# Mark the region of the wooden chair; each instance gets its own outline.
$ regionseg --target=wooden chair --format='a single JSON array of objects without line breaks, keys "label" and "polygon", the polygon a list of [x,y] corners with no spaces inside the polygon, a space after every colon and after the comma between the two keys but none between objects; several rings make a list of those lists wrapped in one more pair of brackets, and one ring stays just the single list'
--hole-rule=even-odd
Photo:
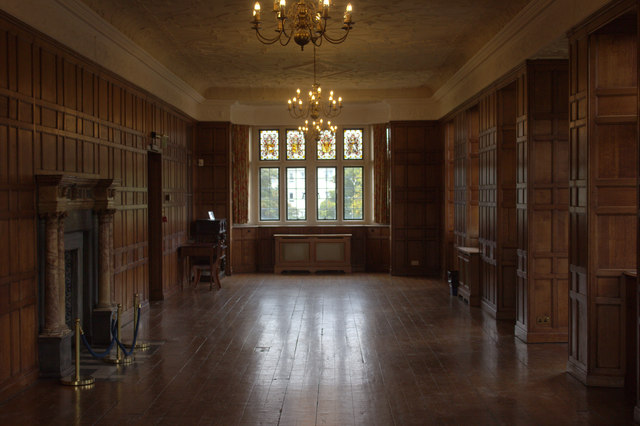
[{"label": "wooden chair", "polygon": [[208,258],[198,257],[194,258],[191,262],[191,272],[194,276],[194,286],[197,286],[200,280],[203,271],[209,271],[210,277],[210,284],[209,289],[212,290],[214,280],[219,290],[221,285],[219,277],[221,260],[225,257],[224,251],[225,247],[221,244],[218,244],[210,250],[210,254]]}]

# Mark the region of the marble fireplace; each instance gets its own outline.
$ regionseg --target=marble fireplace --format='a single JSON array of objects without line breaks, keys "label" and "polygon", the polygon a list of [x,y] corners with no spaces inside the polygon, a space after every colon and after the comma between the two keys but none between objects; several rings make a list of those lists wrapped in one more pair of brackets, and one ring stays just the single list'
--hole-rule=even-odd
[{"label": "marble fireplace", "polygon": [[70,174],[40,174],[36,176],[39,223],[38,230],[40,279],[39,292],[40,303],[39,310],[40,333],[39,338],[39,358],[41,375],[47,377],[60,377],[69,374],[72,369],[72,342],[73,332],[70,327],[76,317],[80,318],[84,332],[92,336],[93,343],[109,342],[109,320],[114,309],[113,296],[113,233],[114,201],[118,183],[111,179],[100,179],[92,175]]}]

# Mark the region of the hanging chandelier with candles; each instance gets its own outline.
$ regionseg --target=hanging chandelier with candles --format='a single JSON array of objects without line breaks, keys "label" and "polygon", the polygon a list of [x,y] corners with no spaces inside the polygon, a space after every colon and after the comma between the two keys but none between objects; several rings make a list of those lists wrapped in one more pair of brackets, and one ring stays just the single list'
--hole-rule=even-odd
[{"label": "hanging chandelier with candles", "polygon": [[316,50],[314,45],[313,68],[313,83],[312,88],[308,93],[307,99],[303,99],[300,89],[297,89],[295,96],[288,100],[288,109],[291,117],[298,119],[305,119],[305,124],[298,129],[304,132],[308,138],[312,139],[324,130],[329,130],[333,132],[337,129],[328,119],[338,116],[341,112],[342,108],[342,97],[336,97],[331,89],[327,102],[322,99],[322,89],[317,80]]},{"label": "hanging chandelier with candles", "polygon": [[259,1],[254,4],[252,27],[256,32],[257,37],[263,44],[272,44],[278,42],[285,47],[292,39],[303,49],[310,41],[315,46],[320,46],[324,40],[333,44],[338,44],[344,42],[353,26],[352,15],[352,7],[350,3],[346,6],[342,28],[345,32],[342,36],[332,37],[327,34],[327,24],[330,18],[330,0],[302,0],[292,1],[287,7],[286,0],[275,0],[273,8],[277,25],[275,37],[271,38],[264,36],[261,32],[261,7]]}]

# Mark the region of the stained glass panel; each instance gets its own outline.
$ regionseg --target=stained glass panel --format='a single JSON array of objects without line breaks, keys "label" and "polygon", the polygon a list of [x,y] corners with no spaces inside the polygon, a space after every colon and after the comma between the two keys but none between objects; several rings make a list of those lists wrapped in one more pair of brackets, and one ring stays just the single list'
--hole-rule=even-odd
[{"label": "stained glass panel", "polygon": [[363,159],[363,131],[360,129],[344,129],[344,160],[359,160]]},{"label": "stained glass panel", "polygon": [[317,158],[320,160],[332,160],[336,159],[336,142],[335,133],[329,130],[324,130],[320,132],[317,144]]},{"label": "stained glass panel", "polygon": [[305,142],[304,133],[298,130],[287,130],[287,160],[305,160]]},{"label": "stained glass panel", "polygon": [[260,160],[279,160],[279,134],[278,130],[260,130]]}]

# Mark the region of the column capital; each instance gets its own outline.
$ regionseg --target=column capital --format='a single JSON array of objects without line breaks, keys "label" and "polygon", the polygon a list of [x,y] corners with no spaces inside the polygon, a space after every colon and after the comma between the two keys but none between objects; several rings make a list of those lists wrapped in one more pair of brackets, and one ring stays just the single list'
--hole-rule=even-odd
[{"label": "column capital", "polygon": [[99,217],[100,218],[112,216],[114,215],[116,210],[115,209],[111,209],[105,208],[107,209],[102,209],[96,210],[96,212]]},{"label": "column capital", "polygon": [[67,216],[67,212],[65,211],[52,211],[48,212],[44,211],[46,212],[40,212],[39,215],[40,218],[46,220],[56,220],[63,219]]}]

